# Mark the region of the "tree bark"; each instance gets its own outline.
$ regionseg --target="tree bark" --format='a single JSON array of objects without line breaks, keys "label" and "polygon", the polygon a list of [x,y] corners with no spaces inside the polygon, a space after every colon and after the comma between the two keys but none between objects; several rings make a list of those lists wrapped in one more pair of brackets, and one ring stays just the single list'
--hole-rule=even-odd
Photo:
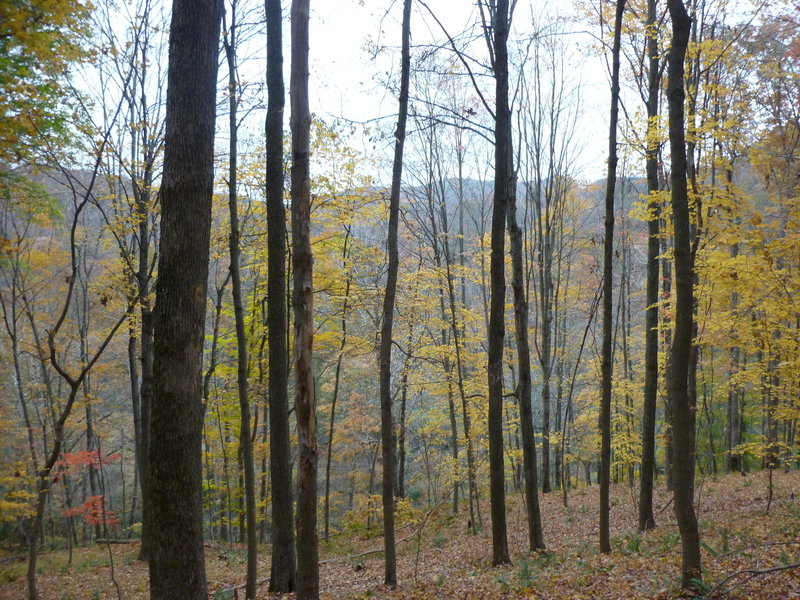
[{"label": "tree bark", "polygon": [[272,514],[272,547],[269,592],[288,593],[295,590],[296,576],[292,479],[292,465],[289,428],[287,316],[286,293],[286,218],[284,202],[283,131],[285,96],[283,70],[281,0],[265,0],[267,32],[267,74],[268,102],[265,126],[266,140],[266,181],[268,248],[268,286],[267,303],[269,378],[270,475]]},{"label": "tree bark", "polygon": [[684,104],[684,62],[690,34],[691,20],[681,0],[668,0],[673,35],[671,48],[668,57],[668,85],[667,89],[671,159],[671,192],[674,232],[674,253],[676,297],[674,334],[671,355],[672,424],[673,446],[674,509],[682,541],[681,583],[683,587],[692,587],[692,581],[701,578],[700,548],[698,526],[693,504],[694,495],[695,447],[695,407],[691,405],[688,386],[692,344],[693,304],[693,272],[688,194]]},{"label": "tree bark", "polygon": [[335,425],[336,408],[340,386],[342,364],[347,341],[347,315],[350,289],[351,285],[351,276],[347,266],[348,256],[348,243],[350,235],[350,229],[347,225],[342,254],[342,269],[346,271],[346,277],[341,319],[341,332],[342,336],[337,357],[334,379],[334,387],[331,400],[328,434],[328,444],[326,458],[324,502],[324,537],[327,542],[329,538],[330,510],[330,481]]},{"label": "tree bark", "polygon": [[291,63],[290,86],[292,146],[291,190],[294,330],[294,355],[296,386],[295,395],[295,407],[297,418],[298,459],[296,528],[297,532],[297,600],[317,600],[319,596],[319,577],[317,523],[317,481],[318,459],[316,409],[312,358],[314,328],[313,317],[313,258],[310,241],[310,133],[311,117],[308,92],[309,16],[309,0],[293,0],[291,8]]},{"label": "tree bark", "polygon": [[617,130],[619,106],[619,81],[621,30],[625,1],[617,0],[614,25],[614,36],[612,52],[611,105],[610,116],[608,174],[607,179],[605,202],[604,274],[603,279],[603,330],[601,364],[602,375],[599,426],[601,437],[600,468],[600,526],[599,539],[600,551],[606,553],[611,551],[609,532],[609,501],[611,450],[611,400],[613,367],[612,363],[613,277],[614,200],[616,180],[617,152]]},{"label": "tree bark", "polygon": [[398,119],[395,134],[395,146],[390,200],[387,248],[388,254],[388,270],[384,297],[380,347],[381,438],[383,467],[382,487],[384,549],[384,584],[391,586],[397,585],[394,521],[395,445],[392,414],[391,381],[391,351],[393,323],[399,262],[398,241],[399,203],[403,164],[403,156],[408,108],[410,61],[410,26],[411,0],[404,0],[402,30],[401,82]]},{"label": "tree bark", "polygon": [[237,179],[238,157],[238,117],[239,93],[236,73],[237,69],[237,2],[231,3],[231,15],[230,26],[226,23],[223,42],[228,68],[229,118],[229,175],[228,179],[229,197],[230,233],[229,242],[230,266],[237,349],[237,382],[240,411],[240,445],[244,485],[244,516],[246,520],[247,572],[245,594],[247,600],[255,600],[257,583],[257,542],[253,448],[251,436],[250,410],[248,377],[249,371],[248,343],[245,325],[240,265],[241,260],[240,231],[238,211],[238,188]]},{"label": "tree bark", "polygon": [[207,600],[203,545],[201,444],[204,408],[202,404],[202,370],[213,182],[213,159],[218,47],[222,3],[217,0],[190,1],[174,0],[170,35],[164,166],[161,189],[162,212],[159,267],[156,293],[153,386],[154,391],[151,418],[150,460],[152,525],[152,554],[150,562],[150,594],[154,600],[181,598]]},{"label": "tree bark", "polygon": [[529,549],[533,551],[545,548],[544,543],[538,496],[537,464],[531,402],[531,365],[528,332],[528,304],[525,294],[522,249],[522,233],[516,219],[516,196],[515,191],[516,183],[514,180],[507,210],[507,215],[512,261],[512,285],[514,296],[515,334],[516,339],[519,379],[516,391],[520,412],[523,453],[523,464],[525,479],[525,497],[528,528]]},{"label": "tree bark", "polygon": [[640,532],[655,528],[653,505],[653,488],[655,465],[655,435],[658,380],[658,310],[659,288],[659,245],[660,201],[655,193],[659,190],[658,173],[658,161],[659,143],[656,137],[656,121],[658,110],[660,88],[659,55],[656,25],[657,0],[648,0],[647,28],[648,80],[647,112],[648,118],[647,132],[646,169],[648,192],[648,234],[645,333],[645,373],[642,436],[642,451],[638,516],[638,528]]},{"label": "tree bark", "polygon": [[490,46],[496,89],[495,124],[495,173],[493,207],[491,230],[490,277],[490,312],[488,334],[488,427],[489,449],[490,493],[492,532],[493,566],[510,563],[508,548],[505,500],[505,480],[503,446],[503,354],[505,327],[505,276],[504,269],[506,212],[513,185],[511,112],[509,106],[509,83],[507,43],[510,25],[509,0],[497,0],[491,12],[492,23],[491,28],[492,42]]}]

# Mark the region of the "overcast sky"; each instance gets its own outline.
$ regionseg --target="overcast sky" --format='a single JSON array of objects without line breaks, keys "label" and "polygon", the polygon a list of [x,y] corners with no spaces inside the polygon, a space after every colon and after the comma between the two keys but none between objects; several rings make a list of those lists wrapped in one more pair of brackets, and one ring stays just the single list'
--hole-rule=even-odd
[{"label": "overcast sky", "polygon": [[[339,118],[360,122],[381,119],[386,130],[392,128],[398,100],[384,85],[389,72],[398,69],[402,0],[396,0],[391,4],[382,0],[318,0],[312,3],[310,42],[312,111],[326,119]],[[609,91],[604,63],[585,49],[589,36],[577,34],[571,45],[575,48],[571,75],[580,80],[584,116],[578,126],[583,150],[579,157],[581,177],[591,181],[605,175]],[[478,18],[473,0],[428,0],[427,4],[453,36]],[[441,30],[425,9],[416,2],[412,16],[412,47],[426,44],[434,39],[443,40]],[[519,32],[526,31],[534,15],[545,20],[542,8],[535,2],[519,2],[515,16],[515,29]],[[571,1],[550,2],[549,11],[564,11],[558,16],[570,16],[574,11]],[[388,48],[374,60],[367,48],[377,44]]]}]

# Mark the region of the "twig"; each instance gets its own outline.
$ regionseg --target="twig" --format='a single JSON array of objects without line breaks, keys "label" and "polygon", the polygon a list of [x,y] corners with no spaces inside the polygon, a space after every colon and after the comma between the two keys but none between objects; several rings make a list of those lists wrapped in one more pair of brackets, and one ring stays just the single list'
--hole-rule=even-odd
[{"label": "twig", "polygon": [[421,544],[422,532],[433,513],[447,501],[449,500],[450,494],[449,492],[445,497],[440,500],[436,505],[427,512],[416,533],[417,539],[417,547],[415,557],[414,578],[415,584],[417,579],[418,565],[421,548]]},{"label": "twig", "polygon": [[789,541],[787,542],[767,542],[748,546],[722,554],[720,554],[712,558],[712,561],[715,561],[725,557],[744,552],[748,550],[764,547],[787,545],[799,545],[800,541]]},{"label": "twig", "polygon": [[757,577],[777,572],[799,568],[800,568],[800,562],[784,565],[763,569],[745,569],[737,571],[726,577],[719,583],[709,590],[707,597],[711,597],[716,593],[724,589],[725,584],[732,579],[740,575],[747,574],[751,575],[735,586],[738,587]]},{"label": "twig", "polygon": [[[346,561],[374,554],[384,553],[384,548],[379,548],[355,554],[349,555],[343,558],[327,559],[319,562],[320,565],[340,561]],[[418,532],[415,532],[410,535],[406,537],[396,541],[396,545],[414,538]]]},{"label": "twig", "polygon": [[[246,587],[247,583],[245,582],[228,587],[218,591],[209,593],[209,597],[215,597],[220,592],[226,593],[233,592],[234,598],[238,598],[238,594],[237,591]],[[269,576],[261,579],[256,582],[256,587],[265,583],[269,582]]]}]

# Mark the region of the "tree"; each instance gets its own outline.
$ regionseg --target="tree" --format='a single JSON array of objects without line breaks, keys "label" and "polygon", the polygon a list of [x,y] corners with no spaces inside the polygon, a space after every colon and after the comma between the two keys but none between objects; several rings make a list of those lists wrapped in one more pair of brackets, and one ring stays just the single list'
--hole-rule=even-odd
[{"label": "tree", "polygon": [[395,441],[392,414],[391,371],[392,337],[399,261],[398,250],[398,233],[400,188],[402,180],[403,154],[408,106],[410,62],[410,26],[411,0],[404,0],[402,30],[401,81],[397,127],[395,133],[395,145],[390,198],[387,247],[388,255],[388,270],[384,297],[380,349],[381,436],[383,465],[382,484],[385,571],[383,583],[394,587],[397,583],[394,526]]},{"label": "tree", "polygon": [[617,131],[619,108],[619,83],[621,32],[625,0],[617,0],[614,24],[614,35],[612,51],[611,98],[609,134],[609,148],[608,171],[605,195],[605,225],[603,275],[603,328],[601,364],[601,395],[599,425],[601,439],[600,462],[600,516],[599,537],[600,551],[606,553],[611,551],[609,532],[609,497],[611,454],[611,400],[613,367],[612,363],[613,277],[614,198],[615,192],[617,160]]},{"label": "tree", "polygon": [[[50,406],[50,418],[52,422],[53,433],[51,441],[45,440],[45,458],[36,473],[36,488],[35,513],[26,532],[29,547],[28,554],[27,582],[29,600],[37,600],[36,571],[39,537],[42,531],[45,507],[54,477],[52,472],[62,453],[65,437],[65,426],[85,381],[94,366],[100,358],[127,317],[128,311],[121,315],[105,335],[95,351],[90,355],[86,352],[78,375],[71,374],[59,356],[57,338],[67,320],[77,285],[80,254],[76,239],[81,214],[92,196],[100,161],[108,136],[107,132],[100,143],[94,168],[90,181],[82,197],[73,196],[74,212],[69,232],[69,249],[70,271],[66,279],[67,287],[62,306],[55,323],[47,333],[47,346],[46,351],[37,340],[37,348],[42,356],[46,356],[50,365],[67,385],[67,397],[65,402],[57,408]],[[68,170],[60,168],[74,191],[76,183]],[[32,328],[36,327],[32,317],[29,313]],[[42,370],[46,372],[45,361],[42,359]],[[34,456],[34,466],[38,467]]]},{"label": "tree", "polygon": [[319,577],[317,523],[317,461],[316,412],[312,350],[314,331],[313,314],[313,259],[310,241],[310,131],[311,119],[308,95],[309,0],[293,0],[291,10],[291,76],[290,80],[292,153],[291,188],[294,327],[294,358],[296,383],[295,406],[297,417],[298,456],[296,529],[297,533],[297,600],[316,600],[319,596]]},{"label": "tree", "polygon": [[[528,530],[529,550],[544,549],[544,543],[538,497],[538,492],[536,451],[531,402],[531,365],[528,335],[528,303],[525,295],[522,250],[522,232],[517,222],[516,213],[516,194],[512,193],[509,199],[508,210],[508,226],[510,241],[510,250],[512,258],[512,285],[514,297],[515,335],[517,346],[519,378],[516,390],[517,399],[520,409],[521,429],[523,440],[523,457],[525,480],[525,495]],[[516,188],[516,179],[512,182]]]},{"label": "tree", "polygon": [[[136,12],[140,19],[129,13],[125,41],[119,40],[112,3],[103,4],[100,47],[115,49],[105,54],[110,62],[100,102],[105,102],[108,95],[106,88],[131,70],[131,83],[121,89],[128,118],[123,121],[119,139],[112,147],[105,174],[108,189],[112,195],[113,217],[103,213],[112,229],[119,249],[131,312],[139,307],[139,319],[129,319],[128,365],[135,438],[135,457],[141,494],[141,541],[138,559],[148,561],[150,547],[149,472],[148,454],[152,397],[153,340],[152,293],[156,255],[157,179],[163,147],[164,124],[162,82],[167,68],[160,59],[165,48],[166,34],[160,30],[160,22],[152,0],[140,0]],[[137,494],[134,489],[131,505],[131,520],[136,513]]]},{"label": "tree", "polygon": [[509,106],[509,77],[507,44],[511,18],[508,0],[498,0],[489,4],[491,27],[486,27],[487,39],[495,81],[495,171],[491,237],[490,280],[491,297],[488,336],[488,419],[490,486],[493,562],[495,566],[510,562],[507,538],[505,496],[505,481],[503,447],[503,362],[505,299],[505,285],[504,262],[506,213],[511,195],[515,193],[513,168],[511,112]]},{"label": "tree", "polygon": [[267,44],[267,77],[268,103],[265,127],[266,135],[266,180],[268,247],[268,262],[267,325],[268,329],[270,449],[273,539],[269,591],[274,592],[292,592],[295,587],[295,555],[294,546],[292,476],[288,404],[288,368],[286,290],[286,220],[283,193],[283,119],[285,100],[283,73],[282,16],[280,0],[266,0]]},{"label": "tree", "polygon": [[204,339],[213,182],[213,160],[218,48],[222,3],[218,0],[195,1],[175,0],[170,33],[164,164],[161,189],[162,218],[154,326],[154,360],[150,450],[153,540],[150,568],[150,592],[153,599],[183,598],[200,600],[207,597],[203,547],[201,450],[203,415],[201,371]]},{"label": "tree", "polygon": [[656,23],[657,0],[648,0],[646,30],[648,65],[647,107],[646,162],[648,217],[648,228],[645,339],[645,379],[642,436],[642,453],[638,515],[638,530],[643,531],[655,528],[653,509],[653,483],[655,467],[655,436],[658,381],[658,307],[659,285],[659,240],[660,200],[657,194],[659,189],[658,164],[659,142],[657,138],[657,123],[660,87],[660,64]]},{"label": "tree", "polygon": [[247,573],[245,593],[247,600],[255,600],[257,581],[257,543],[254,468],[250,417],[248,344],[242,295],[240,228],[239,222],[237,173],[238,165],[238,109],[241,90],[238,79],[237,48],[240,23],[237,19],[237,0],[232,0],[230,24],[224,23],[223,42],[228,70],[229,116],[229,175],[228,180],[229,196],[230,234],[229,239],[230,269],[235,321],[237,356],[237,382],[240,411],[240,444],[245,487],[245,504],[247,539]]},{"label": "tree", "polygon": [[79,0],[48,0],[39,2],[4,2],[0,6],[0,82],[3,92],[0,102],[0,114],[4,115],[0,128],[0,163],[5,171],[9,163],[40,158],[46,145],[42,144],[42,137],[46,136],[66,145],[69,128],[75,117],[76,99],[69,89],[69,69],[75,63],[85,59],[88,54],[83,42],[89,34],[90,4]]},{"label": "tree", "polygon": [[672,430],[673,434],[674,509],[682,541],[681,583],[683,587],[690,587],[701,575],[700,546],[697,520],[694,509],[695,435],[695,407],[691,405],[688,386],[694,310],[693,292],[694,278],[692,257],[687,172],[684,106],[684,62],[690,34],[691,20],[681,0],[667,0],[672,24],[672,43],[668,57],[668,85],[667,89],[671,162],[671,193],[674,233],[674,256],[676,296],[674,333],[671,351]]}]

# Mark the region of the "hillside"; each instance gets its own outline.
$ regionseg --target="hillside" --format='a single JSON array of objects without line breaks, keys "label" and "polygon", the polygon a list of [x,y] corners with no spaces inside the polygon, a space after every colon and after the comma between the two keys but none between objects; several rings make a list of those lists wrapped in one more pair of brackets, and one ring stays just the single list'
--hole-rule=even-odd
[{"label": "hillside", "polygon": [[[398,565],[399,589],[389,590],[382,585],[382,563],[379,537],[365,537],[363,533],[335,536],[329,544],[322,543],[321,596],[330,599],[378,598],[388,600],[513,598],[558,599],[677,599],[680,541],[671,513],[670,496],[661,484],[657,489],[658,529],[644,535],[635,534],[635,503],[627,484],[613,487],[611,512],[613,552],[605,557],[596,551],[597,487],[583,487],[570,493],[568,508],[564,508],[558,491],[541,497],[548,553],[532,555],[525,553],[526,533],[520,495],[509,498],[509,538],[514,565],[502,568],[489,567],[491,539],[487,530],[475,537],[466,534],[465,517],[452,518],[448,505],[441,505],[430,515],[419,536],[419,524],[427,514],[416,510],[416,521],[402,526]],[[784,599],[800,597],[800,503],[800,472],[774,472],[774,496],[768,513],[768,473],[698,478],[698,513],[704,542],[703,558],[707,583],[713,586],[740,571],[715,591],[713,597],[736,599]],[[39,583],[44,600],[76,600],[118,597],[111,579],[107,548],[99,546],[75,551],[70,568],[66,550],[42,554]],[[231,586],[244,582],[245,556],[243,549],[210,542],[206,551],[207,576],[212,599],[235,598]],[[115,575],[125,600],[147,599],[147,566],[135,561],[136,544],[112,545]],[[9,600],[23,600],[25,561],[0,564],[0,597]],[[259,566],[262,578],[268,575],[269,555],[263,554]],[[258,598],[269,598],[265,581]],[[747,569],[757,569],[763,573],[754,577]]]}]

